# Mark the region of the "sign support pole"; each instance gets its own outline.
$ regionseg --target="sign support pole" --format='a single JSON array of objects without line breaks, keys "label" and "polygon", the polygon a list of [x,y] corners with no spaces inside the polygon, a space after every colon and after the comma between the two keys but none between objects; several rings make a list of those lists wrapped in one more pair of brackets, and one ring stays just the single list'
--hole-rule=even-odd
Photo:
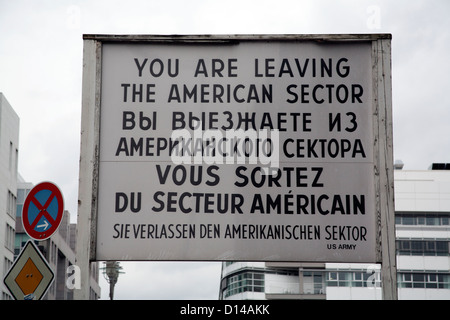
[{"label": "sign support pole", "polygon": [[398,296],[397,289],[395,235],[394,177],[393,174],[393,148],[392,143],[393,139],[392,124],[392,100],[391,77],[391,39],[381,39],[373,43],[374,105],[374,131],[378,131],[379,135],[379,139],[375,141],[375,148],[379,149],[379,156],[375,155],[374,164],[375,174],[378,178],[376,189],[378,194],[377,198],[378,236],[379,253],[378,261],[381,261],[381,270],[382,296],[384,300],[397,300]]},{"label": "sign support pole", "polygon": [[97,198],[98,164],[99,142],[100,81],[101,43],[94,40],[84,40],[83,65],[82,111],[81,145],[80,162],[78,211],[77,229],[76,260],[76,264],[80,269],[80,284],[74,293],[75,300],[88,300],[90,292],[90,262],[95,255],[95,240],[96,220]]}]

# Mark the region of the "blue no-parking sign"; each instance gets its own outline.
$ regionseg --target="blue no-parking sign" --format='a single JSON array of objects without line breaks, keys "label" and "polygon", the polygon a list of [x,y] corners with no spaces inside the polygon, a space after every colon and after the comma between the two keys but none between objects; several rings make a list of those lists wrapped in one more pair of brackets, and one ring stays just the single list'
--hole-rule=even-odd
[{"label": "blue no-parking sign", "polygon": [[56,231],[60,224],[64,213],[64,203],[62,193],[56,185],[50,182],[42,182],[34,187],[29,193],[25,200],[22,212],[22,223],[25,230],[30,237],[36,240],[44,240],[48,238]]}]

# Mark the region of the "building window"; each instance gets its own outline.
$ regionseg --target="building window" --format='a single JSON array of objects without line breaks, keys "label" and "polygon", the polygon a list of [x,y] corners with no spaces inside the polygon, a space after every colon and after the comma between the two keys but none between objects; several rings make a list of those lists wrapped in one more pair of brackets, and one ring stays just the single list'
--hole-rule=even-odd
[{"label": "building window", "polygon": [[333,271],[327,272],[327,286],[332,287],[381,287],[380,273],[375,270],[362,271]]},{"label": "building window", "polygon": [[450,256],[450,246],[448,240],[418,240],[402,239],[396,241],[397,256],[398,255],[423,256]]},{"label": "building window", "polygon": [[16,199],[17,204],[16,215],[19,217],[21,217],[22,213],[23,205],[28,194],[31,190],[32,189],[18,189],[17,192],[17,201]]},{"label": "building window", "polygon": [[13,227],[12,227],[7,223],[6,223],[5,242],[5,247],[12,252],[14,252],[14,247],[15,231]]},{"label": "building window", "polygon": [[6,257],[4,257],[4,266],[3,275],[6,275],[8,271],[9,271],[12,266],[13,262]]},{"label": "building window", "polygon": [[17,180],[18,168],[18,149],[15,149],[15,161],[14,165],[15,165],[14,169],[15,177]]},{"label": "building window", "polygon": [[17,192],[17,203],[19,204],[23,204],[25,201],[25,194],[26,190],[24,189],[18,189]]},{"label": "building window", "polygon": [[5,300],[13,300],[13,298],[10,294],[6,292],[2,292],[2,298],[0,299]]},{"label": "building window", "polygon": [[352,282],[352,272],[349,272],[337,271],[335,272],[329,272],[327,278],[327,286],[336,287],[350,287]]},{"label": "building window", "polygon": [[244,272],[241,272],[237,274],[232,275],[226,279],[226,286],[224,294],[224,297],[228,297],[234,295],[245,292],[264,292],[264,273],[259,273],[248,271]]},{"label": "building window", "polygon": [[13,166],[13,143],[11,142],[10,141],[9,157],[9,170],[12,170]]},{"label": "building window", "polygon": [[8,190],[7,201],[7,212],[11,217],[15,218],[16,214],[16,197],[12,192]]},{"label": "building window", "polygon": [[395,220],[396,225],[402,225],[409,226],[407,225],[428,226],[450,226],[450,213],[435,214],[427,213],[428,214],[422,213],[413,214],[409,213],[396,213]]},{"label": "building window", "polygon": [[397,276],[398,280],[398,288],[419,288],[442,289],[450,289],[450,273],[437,273],[415,272],[399,272]]},{"label": "building window", "polygon": [[305,294],[324,294],[325,290],[325,282],[324,278],[325,278],[324,272],[319,272],[321,271],[316,272],[312,271],[304,271],[303,274],[303,284],[304,288],[303,289]]}]

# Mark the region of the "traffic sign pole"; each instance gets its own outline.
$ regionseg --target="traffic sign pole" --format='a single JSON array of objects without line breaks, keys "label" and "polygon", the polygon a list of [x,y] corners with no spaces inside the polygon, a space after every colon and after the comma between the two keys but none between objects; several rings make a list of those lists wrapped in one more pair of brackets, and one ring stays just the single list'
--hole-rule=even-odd
[{"label": "traffic sign pole", "polygon": [[96,211],[97,199],[98,177],[93,174],[98,171],[99,133],[99,120],[98,115],[100,112],[100,85],[101,43],[94,40],[84,42],[83,71],[82,106],[82,120],[81,141],[78,209],[77,236],[76,264],[80,269],[80,289],[75,289],[73,297],[77,300],[88,300],[90,293],[90,261],[95,249],[95,236],[91,231],[96,229],[96,222],[95,218],[91,213]]}]

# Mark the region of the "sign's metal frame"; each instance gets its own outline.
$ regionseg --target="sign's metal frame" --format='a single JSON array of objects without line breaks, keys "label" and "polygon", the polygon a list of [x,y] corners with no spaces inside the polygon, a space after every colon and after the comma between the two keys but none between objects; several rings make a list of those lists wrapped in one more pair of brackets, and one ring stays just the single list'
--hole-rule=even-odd
[{"label": "sign's metal frame", "polygon": [[383,295],[384,299],[397,299],[395,241],[394,200],[392,111],[391,58],[391,34],[365,34],[335,35],[330,35],[84,35],[83,79],[81,144],[77,238],[77,264],[81,270],[81,289],[76,291],[76,297],[87,300],[89,291],[89,263],[96,260],[96,230],[97,224],[99,151],[102,48],[102,43],[173,43],[177,44],[188,43],[213,44],[217,45],[243,41],[289,41],[348,42],[369,41],[372,45],[372,99],[374,148],[374,175],[376,199],[377,244],[376,255],[377,261],[381,262]]}]

